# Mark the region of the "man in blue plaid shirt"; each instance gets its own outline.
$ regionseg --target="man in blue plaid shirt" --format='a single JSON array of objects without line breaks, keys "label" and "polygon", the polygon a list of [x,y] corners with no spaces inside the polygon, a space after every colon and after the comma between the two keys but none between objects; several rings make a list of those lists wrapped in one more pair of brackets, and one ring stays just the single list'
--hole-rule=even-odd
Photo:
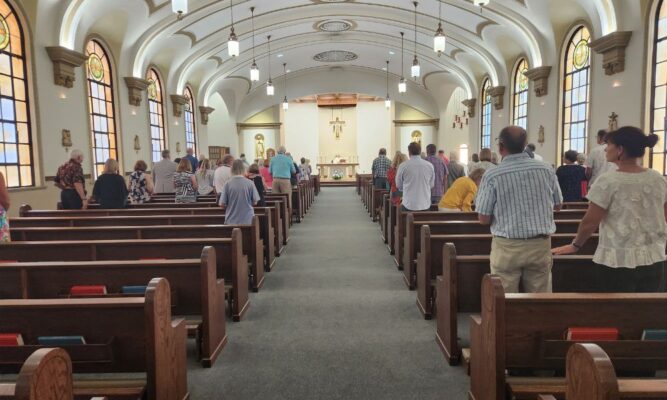
[{"label": "man in blue plaid shirt", "polygon": [[373,179],[374,187],[378,189],[382,189],[387,188],[387,172],[391,165],[391,161],[386,156],[386,149],[382,147],[379,151],[379,156],[373,161],[372,168]]}]

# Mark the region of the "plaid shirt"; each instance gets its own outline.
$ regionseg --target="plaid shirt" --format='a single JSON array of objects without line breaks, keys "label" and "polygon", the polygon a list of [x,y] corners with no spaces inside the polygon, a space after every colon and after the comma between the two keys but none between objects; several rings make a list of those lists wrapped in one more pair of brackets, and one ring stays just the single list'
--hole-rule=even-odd
[{"label": "plaid shirt", "polygon": [[385,155],[381,155],[373,161],[372,168],[373,178],[387,178],[387,172],[391,166],[391,162]]}]

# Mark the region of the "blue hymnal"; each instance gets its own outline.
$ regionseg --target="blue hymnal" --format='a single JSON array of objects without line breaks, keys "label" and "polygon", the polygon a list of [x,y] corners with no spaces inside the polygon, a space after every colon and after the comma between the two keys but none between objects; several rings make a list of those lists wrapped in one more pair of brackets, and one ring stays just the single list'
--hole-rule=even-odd
[{"label": "blue hymnal", "polygon": [[661,329],[645,329],[643,332],[642,336],[642,340],[649,340],[653,341],[657,340],[662,341],[667,341],[667,330]]},{"label": "blue hymnal", "polygon": [[83,336],[38,336],[38,345],[53,346],[78,345],[87,344]]},{"label": "blue hymnal", "polygon": [[122,286],[121,291],[121,293],[126,294],[145,294],[146,290],[147,290],[147,286]]}]

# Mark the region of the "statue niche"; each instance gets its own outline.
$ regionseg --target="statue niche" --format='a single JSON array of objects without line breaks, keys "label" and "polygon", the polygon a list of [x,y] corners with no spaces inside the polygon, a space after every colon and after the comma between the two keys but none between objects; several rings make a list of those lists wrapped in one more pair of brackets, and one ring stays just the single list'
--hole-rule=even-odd
[{"label": "statue niche", "polygon": [[413,142],[419,144],[421,147],[422,143],[422,133],[418,130],[416,130],[412,132],[411,137],[411,142]]}]

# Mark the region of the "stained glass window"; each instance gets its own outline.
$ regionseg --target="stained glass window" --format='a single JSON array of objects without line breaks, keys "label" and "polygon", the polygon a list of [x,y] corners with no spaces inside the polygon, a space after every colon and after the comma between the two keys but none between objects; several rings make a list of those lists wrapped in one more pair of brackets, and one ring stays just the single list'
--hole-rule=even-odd
[{"label": "stained glass window", "polygon": [[571,150],[575,150],[581,153],[585,153],[587,148],[589,106],[590,74],[590,51],[589,47],[590,33],[586,27],[580,26],[572,35],[569,40],[565,56],[565,63],[563,83],[563,127],[561,153]]},{"label": "stained glass window", "polygon": [[482,89],[481,119],[481,142],[480,148],[491,148],[491,129],[492,107],[492,100],[491,95],[489,91],[491,87],[490,81],[487,77],[483,82]]},{"label": "stained glass window", "polygon": [[192,148],[196,157],[197,154],[196,141],[196,134],[194,114],[195,110],[195,105],[193,96],[191,91],[189,87],[186,87],[184,95],[188,100],[188,103],[186,103],[184,112],[185,120],[186,148]]},{"label": "stained glass window", "polygon": [[89,101],[90,121],[94,171],[95,177],[99,176],[103,171],[106,160],[110,158],[117,160],[117,142],[113,87],[113,80],[110,61],[106,52],[101,44],[95,40],[90,40],[86,47],[87,62],[86,63]]},{"label": "stained glass window", "polygon": [[0,171],[4,176],[8,187],[23,187],[34,186],[33,151],[32,147],[27,78],[27,71],[23,32],[18,17],[10,5],[5,0],[0,0],[0,125],[2,130],[0,134]]},{"label": "stained glass window", "polygon": [[665,154],[667,153],[666,139],[666,129],[665,122],[667,102],[667,4],[662,0],[657,8],[655,28],[654,54],[653,61],[654,63],[652,81],[652,94],[650,102],[651,106],[651,131],[661,137],[658,143],[653,149],[650,156],[650,164],[652,168],[660,172],[664,175],[667,171]]},{"label": "stained glass window", "polygon": [[154,68],[150,68],[147,75],[147,79],[149,83],[147,90],[148,94],[150,124],[151,142],[152,161],[157,162],[161,160],[161,154],[162,150],[166,149],[166,142],[164,120],[164,112],[162,84],[158,73]]},{"label": "stained glass window", "polygon": [[520,126],[527,130],[528,101],[529,87],[529,80],[524,74],[528,69],[528,64],[525,59],[521,59],[515,70],[513,85],[513,125]]}]

